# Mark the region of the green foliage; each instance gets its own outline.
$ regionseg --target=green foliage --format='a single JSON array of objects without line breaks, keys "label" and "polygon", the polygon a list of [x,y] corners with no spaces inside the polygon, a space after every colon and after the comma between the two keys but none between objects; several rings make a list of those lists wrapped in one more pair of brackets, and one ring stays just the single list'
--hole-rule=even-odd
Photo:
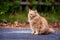
[{"label": "green foliage", "polygon": [[[21,8],[20,1],[22,0],[0,0],[1,1],[0,4],[0,22],[13,22],[17,21],[22,22],[23,21],[27,21],[28,8],[28,6],[27,4],[25,8],[23,12],[22,10],[22,6]],[[60,5],[55,6],[57,7],[52,6],[52,3],[56,1],[54,0],[42,0],[45,1],[43,5],[50,6],[51,6],[51,11],[50,9],[48,13],[47,9],[45,13],[43,10],[41,14],[40,12],[40,15],[45,17],[49,22],[59,21],[60,19],[59,20],[60,16],[59,18],[60,14]],[[30,0],[31,6],[33,3],[33,8],[31,9],[35,10],[38,3],[38,1],[34,0]],[[42,7],[42,9],[43,9],[43,8]],[[46,8],[45,7],[45,9],[46,9]]]},{"label": "green foliage", "polygon": [[58,22],[59,20],[57,15],[55,14],[51,14],[49,18],[48,19],[49,22]]},{"label": "green foliage", "polygon": [[30,3],[33,4],[37,5],[39,3],[35,0],[30,0]]},{"label": "green foliage", "polygon": [[45,17],[48,21],[49,22],[60,22],[59,16],[58,16],[56,12],[56,14],[54,13],[40,13],[41,16]]},{"label": "green foliage", "polygon": [[5,11],[6,13],[9,9],[9,6],[12,6],[12,3],[8,2],[0,2],[0,7],[1,11],[0,9],[0,14],[5,14]]},{"label": "green foliage", "polygon": [[4,0],[0,2],[0,7],[1,11],[0,9],[0,15],[4,14],[8,12],[9,13],[10,12],[14,13],[14,12],[19,10],[19,4],[20,0],[11,0],[13,1],[5,0],[7,1]]},{"label": "green foliage", "polygon": [[46,0],[46,2],[55,2],[55,0]]},{"label": "green foliage", "polygon": [[20,3],[20,0],[15,0],[16,3]]}]

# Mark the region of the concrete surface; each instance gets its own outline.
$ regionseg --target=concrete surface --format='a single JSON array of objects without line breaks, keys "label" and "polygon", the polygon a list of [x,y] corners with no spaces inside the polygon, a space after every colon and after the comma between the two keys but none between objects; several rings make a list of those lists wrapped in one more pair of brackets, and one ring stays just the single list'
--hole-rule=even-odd
[{"label": "concrete surface", "polygon": [[30,30],[22,29],[17,29],[13,28],[15,29],[11,28],[0,28],[0,40],[60,40],[60,32],[54,33],[43,35],[33,35],[31,34],[31,30],[29,29]]}]

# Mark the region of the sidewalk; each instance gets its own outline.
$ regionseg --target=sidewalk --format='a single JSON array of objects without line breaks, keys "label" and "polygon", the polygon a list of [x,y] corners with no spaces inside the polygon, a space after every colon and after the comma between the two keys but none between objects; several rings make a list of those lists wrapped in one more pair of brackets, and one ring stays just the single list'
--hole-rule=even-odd
[{"label": "sidewalk", "polygon": [[50,34],[46,35],[48,34],[44,35],[35,35],[31,34],[31,30],[29,29],[30,30],[26,29],[28,30],[24,29],[18,29],[6,28],[0,28],[0,40],[60,40],[60,33],[54,33]]}]

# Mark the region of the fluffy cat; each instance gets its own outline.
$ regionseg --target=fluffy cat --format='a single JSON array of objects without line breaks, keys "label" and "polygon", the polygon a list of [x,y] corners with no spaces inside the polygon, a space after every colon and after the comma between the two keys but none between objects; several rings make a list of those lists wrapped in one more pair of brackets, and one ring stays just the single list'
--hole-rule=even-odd
[{"label": "fluffy cat", "polygon": [[32,31],[32,34],[41,34],[45,33],[56,32],[51,28],[49,28],[47,20],[43,17],[39,15],[37,11],[36,10],[34,11],[30,9],[29,8],[28,18],[28,22],[29,20],[30,27]]}]

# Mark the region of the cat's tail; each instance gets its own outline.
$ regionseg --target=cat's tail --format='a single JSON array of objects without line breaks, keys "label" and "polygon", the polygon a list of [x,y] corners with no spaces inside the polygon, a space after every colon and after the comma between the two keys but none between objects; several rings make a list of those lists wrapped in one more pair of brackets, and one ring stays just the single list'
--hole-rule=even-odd
[{"label": "cat's tail", "polygon": [[53,33],[57,32],[59,30],[56,28],[50,28],[49,27],[48,32]]}]

